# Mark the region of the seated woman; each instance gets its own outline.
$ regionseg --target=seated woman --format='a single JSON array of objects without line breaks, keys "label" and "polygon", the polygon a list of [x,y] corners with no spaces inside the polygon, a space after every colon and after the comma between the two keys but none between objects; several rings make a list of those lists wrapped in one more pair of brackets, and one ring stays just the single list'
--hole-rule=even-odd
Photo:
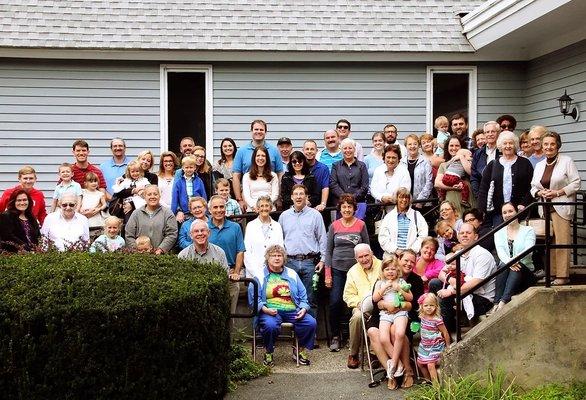
[{"label": "seated woman", "polygon": [[422,239],[428,236],[428,226],[426,221],[420,213],[411,207],[411,195],[409,189],[402,187],[397,190],[397,206],[388,214],[383,219],[380,227],[379,236],[379,242],[384,252],[384,259],[400,250],[411,249],[419,253]]},{"label": "seated woman", "polygon": [[[279,245],[272,245],[265,251],[265,259],[266,267],[259,282],[258,301],[258,307],[259,313],[257,321],[266,351],[263,363],[269,366],[274,365],[273,359],[274,345],[280,331],[281,323],[286,322],[293,324],[295,333],[298,339],[300,348],[298,363],[304,365],[310,364],[306,351],[313,349],[317,322],[308,312],[310,308],[305,288],[301,280],[295,271],[285,266],[287,256],[284,247]],[[252,307],[254,285],[249,285],[248,293],[250,306]]]},{"label": "seated woman", "polygon": [[[535,283],[535,279],[533,273],[534,268],[532,260],[532,255],[528,254],[520,261],[511,266],[505,271],[497,275],[494,302],[495,305],[491,311],[492,313],[503,309],[505,304],[511,300],[511,296],[519,293]],[[536,236],[534,230],[531,226],[520,225],[516,217],[511,223],[494,234],[494,239],[495,245],[500,262],[499,269],[513,258],[535,244],[536,240]],[[508,202],[502,205],[501,211],[503,220],[507,221],[512,219],[519,209],[512,202]]]},{"label": "seated woman", "polygon": [[244,242],[246,250],[244,254],[244,261],[247,277],[261,279],[263,275],[265,260],[265,249],[272,245],[279,245],[284,246],[283,232],[280,224],[271,218],[270,213],[273,208],[273,203],[269,196],[262,196],[257,200],[256,207],[258,214],[257,218],[247,223],[244,238]]},{"label": "seated woman", "polygon": [[60,251],[84,249],[90,246],[89,226],[88,219],[81,214],[76,212],[78,198],[75,194],[69,193],[65,193],[58,202],[60,208],[46,217],[41,229],[42,240],[41,241],[44,249],[49,249],[53,247]]},{"label": "seated woman", "polygon": [[203,197],[197,196],[195,197],[191,197],[188,202],[190,213],[192,217],[184,221],[179,230],[177,246],[181,250],[189,246],[193,242],[191,237],[190,230],[193,221],[199,219],[208,222],[207,211],[207,202]]},{"label": "seated woman", "polygon": [[438,240],[432,237],[423,238],[421,245],[420,256],[417,260],[415,268],[415,272],[421,277],[425,285],[425,290],[427,293],[427,282],[434,278],[437,278],[444,265],[444,261],[435,258],[439,245]]},{"label": "seated woman", "polygon": [[173,214],[170,209],[161,205],[159,186],[152,184],[145,187],[144,194],[146,205],[134,211],[131,215],[125,229],[127,246],[131,248],[136,248],[136,239],[140,236],[146,236],[150,237],[155,254],[160,254],[167,253],[174,247],[178,234],[177,223]]},{"label": "seated woman", "polygon": [[282,210],[287,210],[294,204],[291,198],[292,188],[295,184],[302,184],[309,190],[309,207],[315,207],[320,204],[321,196],[321,191],[316,182],[315,178],[310,171],[310,167],[304,154],[299,151],[294,151],[290,157],[290,161],[288,165],[288,169],[283,176],[281,180],[280,197]]},{"label": "seated woman", "polygon": [[13,190],[8,200],[6,211],[0,214],[0,252],[4,252],[15,253],[21,251],[30,251],[37,245],[40,235],[39,223],[32,213],[33,201],[29,193],[24,188]]}]

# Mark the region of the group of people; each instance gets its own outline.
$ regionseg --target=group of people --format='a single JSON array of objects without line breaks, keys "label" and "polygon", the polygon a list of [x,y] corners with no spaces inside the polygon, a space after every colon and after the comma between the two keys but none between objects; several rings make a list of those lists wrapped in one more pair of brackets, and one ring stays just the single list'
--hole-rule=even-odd
[{"label": "group of people", "polygon": [[[151,172],[156,160],[151,150],[141,151],[133,161],[127,156],[125,140],[117,137],[110,142],[112,157],[98,166],[89,163],[89,143],[79,139],[72,144],[74,162],[58,165],[58,180],[48,215],[43,193],[34,188],[37,173],[28,165],[19,170],[17,186],[5,190],[0,199],[0,247],[5,253],[38,249],[114,251],[124,248],[158,254],[177,252],[180,258],[219,262],[230,278],[231,310],[235,310],[240,287],[237,281],[243,275],[259,280],[258,297],[258,325],[266,347],[264,362],[272,366],[274,342],[282,322],[293,322],[302,348],[297,359],[302,364],[310,364],[307,351],[315,345],[316,324],[315,274],[320,274],[329,293],[330,350],[339,351],[343,344],[342,321],[349,321],[349,368],[357,368],[363,300],[369,295],[376,304],[370,323],[369,336],[379,361],[388,369],[389,385],[397,387],[400,375],[405,388],[413,384],[413,372],[408,360],[414,321],[419,323],[422,339],[418,361],[427,377],[436,378],[435,367],[442,349],[455,329],[454,300],[456,282],[460,280],[463,294],[494,272],[499,262],[503,265],[536,242],[534,229],[514,221],[462,256],[462,274],[456,277],[454,263],[444,264],[457,250],[475,243],[478,237],[538,199],[552,200],[554,244],[571,243],[570,224],[575,207],[554,204],[558,201],[573,201],[581,180],[572,158],[559,153],[562,146],[560,135],[537,125],[517,137],[514,117],[505,114],[469,135],[466,117],[458,113],[450,118],[438,117],[434,125],[438,134],[408,135],[400,144],[396,125],[389,124],[372,135],[372,150],[365,156],[363,146],[351,137],[351,123],[343,118],[323,134],[323,149],[314,139],[305,140],[298,151],[287,136],[273,144],[266,140],[267,124],[259,119],[250,124],[251,141],[239,148],[231,137],[220,142],[220,157],[212,164],[206,158],[206,149],[187,136],[180,141],[179,155],[165,150],[159,157],[158,173]],[[534,282],[534,266],[529,255],[463,299],[464,308],[469,319],[502,309],[513,295]],[[569,283],[569,249],[557,249],[552,254],[553,285]],[[436,194],[441,200],[437,222],[425,213]],[[248,222],[233,217],[255,212],[256,218]],[[379,209],[374,224],[365,223],[374,208]],[[274,211],[281,212],[277,220],[273,219]]]}]

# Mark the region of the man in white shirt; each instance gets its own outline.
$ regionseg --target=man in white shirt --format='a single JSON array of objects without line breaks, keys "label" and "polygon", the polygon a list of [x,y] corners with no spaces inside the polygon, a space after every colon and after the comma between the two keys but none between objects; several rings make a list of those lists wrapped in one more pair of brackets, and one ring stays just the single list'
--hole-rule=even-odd
[{"label": "man in white shirt", "polygon": [[[461,257],[461,270],[464,274],[465,280],[461,287],[461,293],[465,294],[484,279],[496,271],[496,265],[495,260],[491,253],[479,245],[477,245]],[[455,310],[454,306],[455,302],[456,286],[456,278],[450,278],[447,283],[449,287],[437,291],[437,295],[441,299],[440,303],[442,316],[447,329],[451,332],[456,332]],[[471,294],[474,311],[473,319],[485,314],[493,307],[493,302],[495,294],[495,279],[493,278],[482,286],[477,289]],[[463,223],[458,233],[458,237],[459,241],[462,245],[467,246],[477,241],[478,237],[475,227],[469,223]],[[430,282],[429,287],[431,292],[437,290],[438,286],[438,279],[434,279]],[[443,282],[439,282],[440,288]]]}]

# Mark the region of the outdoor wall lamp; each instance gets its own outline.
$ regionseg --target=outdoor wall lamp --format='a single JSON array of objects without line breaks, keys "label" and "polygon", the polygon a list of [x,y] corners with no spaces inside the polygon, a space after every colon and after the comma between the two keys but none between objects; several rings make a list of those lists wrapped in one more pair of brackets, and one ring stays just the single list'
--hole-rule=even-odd
[{"label": "outdoor wall lamp", "polygon": [[564,116],[564,120],[567,115],[571,116],[574,120],[578,120],[579,116],[579,111],[577,107],[572,104],[573,99],[568,95],[566,89],[563,96],[558,99],[561,114]]}]

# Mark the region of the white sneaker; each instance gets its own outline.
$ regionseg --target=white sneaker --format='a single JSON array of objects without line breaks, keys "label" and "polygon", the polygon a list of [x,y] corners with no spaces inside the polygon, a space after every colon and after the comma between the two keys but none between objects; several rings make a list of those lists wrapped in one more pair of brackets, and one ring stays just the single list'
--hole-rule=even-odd
[{"label": "white sneaker", "polygon": [[403,365],[401,361],[400,360],[397,368],[396,371],[393,376],[395,377],[399,377],[403,375],[405,370]]},{"label": "white sneaker", "polygon": [[393,377],[396,370],[396,367],[393,362],[390,358],[387,362],[387,376],[389,379]]}]

